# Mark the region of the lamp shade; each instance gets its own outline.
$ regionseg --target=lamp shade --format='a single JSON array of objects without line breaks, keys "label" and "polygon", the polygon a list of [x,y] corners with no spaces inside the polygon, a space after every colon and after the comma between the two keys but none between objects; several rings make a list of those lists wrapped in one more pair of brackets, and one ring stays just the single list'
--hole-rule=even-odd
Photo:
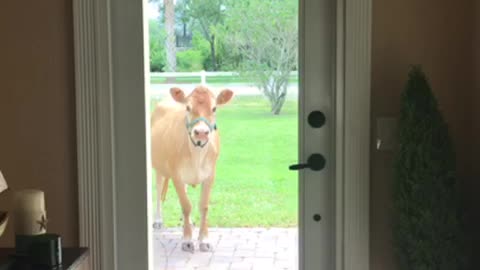
[{"label": "lamp shade", "polygon": [[1,171],[0,172],[0,193],[1,193],[7,189],[8,187],[8,186],[4,177]]},{"label": "lamp shade", "polygon": [[[2,235],[7,225],[8,217],[8,213],[0,209],[0,236]],[[0,172],[0,194],[6,190],[7,190],[8,186],[4,177],[1,171]]]}]

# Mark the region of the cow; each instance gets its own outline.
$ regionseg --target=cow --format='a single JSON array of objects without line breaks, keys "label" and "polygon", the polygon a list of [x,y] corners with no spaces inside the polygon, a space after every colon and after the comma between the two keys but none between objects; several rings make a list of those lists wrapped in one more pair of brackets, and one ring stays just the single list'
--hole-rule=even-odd
[{"label": "cow", "polygon": [[192,207],[186,192],[187,185],[195,186],[202,184],[199,206],[201,220],[198,240],[200,251],[207,252],[212,250],[212,246],[208,240],[208,227],[207,220],[210,195],[215,179],[216,163],[220,149],[220,138],[216,123],[216,108],[228,103],[233,98],[233,91],[224,88],[216,97],[206,86],[198,86],[187,96],[180,88],[170,88],[170,94],[174,101],[158,103],[151,116],[151,146],[152,166],[156,173],[157,205],[154,228],[161,228],[161,205],[165,198],[167,192],[169,179],[172,180],[181,205],[183,216],[183,233],[182,250],[193,253],[195,249],[192,239],[192,225],[190,219]]}]

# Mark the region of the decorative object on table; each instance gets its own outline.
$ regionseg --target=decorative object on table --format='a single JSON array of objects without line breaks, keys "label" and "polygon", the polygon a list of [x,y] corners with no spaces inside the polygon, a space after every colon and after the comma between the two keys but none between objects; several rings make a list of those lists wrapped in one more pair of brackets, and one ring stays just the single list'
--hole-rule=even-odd
[{"label": "decorative object on table", "polygon": [[[12,256],[15,252],[15,248],[0,248],[0,270],[64,270],[89,269],[88,262],[89,252],[87,248],[62,248],[62,266],[50,267],[45,265],[41,265],[35,264],[30,263],[29,259],[21,258],[12,262],[11,260]],[[2,263],[6,261],[11,261],[10,265],[9,264]]]},{"label": "decorative object on table", "polygon": [[[0,237],[1,237],[6,228],[8,221],[9,215],[8,217],[8,212],[4,211],[3,212],[0,208]],[[4,177],[1,171],[0,172],[0,196],[5,192],[8,190],[8,186]]]},{"label": "decorative object on table", "polygon": [[61,246],[61,240],[60,236],[53,234],[47,234],[47,217],[45,205],[45,199],[44,192],[40,190],[30,189],[15,192],[14,218],[15,242],[15,255],[18,260],[26,261],[33,265],[42,265],[50,267],[60,265],[62,261]]},{"label": "decorative object on table", "polygon": [[[47,234],[47,218],[45,204],[44,192],[39,190],[29,189],[15,192],[14,208],[12,216],[14,217],[15,247],[15,253],[10,257],[0,261],[0,270],[13,268],[23,266],[36,266],[48,267],[48,269],[56,269],[54,267],[61,266],[62,262],[62,255],[61,236],[54,234]],[[4,230],[8,219],[8,213],[0,210],[0,237]],[[0,171],[0,194],[9,189],[1,172]],[[37,269],[35,268],[17,268],[20,269]]]},{"label": "decorative object on table", "polygon": [[61,236],[54,234],[42,234],[38,235],[17,235],[15,240],[16,244],[15,252],[16,256],[21,256],[23,260],[27,260],[30,264],[35,265],[42,265],[50,267],[57,266],[62,264],[62,253]]},{"label": "decorative object on table", "polygon": [[402,95],[400,116],[398,124],[398,131],[399,147],[396,153],[393,189],[394,199],[394,242],[399,269],[449,269],[453,270],[466,269],[466,259],[464,231],[459,190],[455,173],[455,157],[447,125],[439,109],[426,77],[420,67],[413,67],[409,74],[409,78],[405,89]]},{"label": "decorative object on table", "polygon": [[44,192],[39,190],[29,189],[17,191],[15,195],[14,212],[14,229],[16,235],[37,235],[46,233],[47,229],[47,218],[45,206]]}]

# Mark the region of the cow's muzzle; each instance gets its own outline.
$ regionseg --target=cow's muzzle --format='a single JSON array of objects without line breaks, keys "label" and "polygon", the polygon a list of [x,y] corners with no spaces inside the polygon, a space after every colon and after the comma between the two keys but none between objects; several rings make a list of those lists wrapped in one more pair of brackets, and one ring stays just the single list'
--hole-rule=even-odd
[{"label": "cow's muzzle", "polygon": [[[186,120],[186,125],[189,137],[192,143],[196,147],[200,147],[202,148],[209,143],[209,134],[216,130],[216,124],[211,124],[206,118],[202,117],[197,118],[191,121],[188,121],[188,116]],[[197,125],[201,122],[204,122],[200,125]]]}]

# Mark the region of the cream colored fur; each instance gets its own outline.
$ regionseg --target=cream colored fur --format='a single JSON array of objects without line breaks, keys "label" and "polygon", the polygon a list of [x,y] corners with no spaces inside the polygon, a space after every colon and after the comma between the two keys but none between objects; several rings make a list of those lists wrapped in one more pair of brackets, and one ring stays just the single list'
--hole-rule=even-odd
[{"label": "cream colored fur", "polygon": [[[204,251],[210,250],[210,246],[202,245],[208,234],[207,223],[208,204],[211,190],[215,177],[216,162],[220,152],[220,140],[218,130],[212,130],[208,136],[208,143],[203,147],[194,146],[190,138],[194,134],[189,132],[186,126],[186,118],[191,119],[197,117],[204,117],[213,122],[216,121],[213,108],[227,103],[233,97],[233,92],[229,90],[224,90],[216,97],[205,87],[199,86],[186,98],[183,91],[177,88],[171,88],[172,99],[158,104],[151,116],[151,141],[152,165],[156,172],[157,190],[158,200],[165,200],[168,187],[168,179],[172,180],[181,204],[184,217],[184,240],[188,242],[188,251],[193,251],[193,244],[190,243],[192,231],[190,220],[191,204],[186,195],[186,185],[194,185],[202,184],[202,191],[200,202],[201,219],[199,239],[201,243],[200,249]],[[157,201],[157,209],[161,208],[160,201]],[[196,125],[206,125],[201,122]],[[191,111],[186,110],[187,105]]]}]

